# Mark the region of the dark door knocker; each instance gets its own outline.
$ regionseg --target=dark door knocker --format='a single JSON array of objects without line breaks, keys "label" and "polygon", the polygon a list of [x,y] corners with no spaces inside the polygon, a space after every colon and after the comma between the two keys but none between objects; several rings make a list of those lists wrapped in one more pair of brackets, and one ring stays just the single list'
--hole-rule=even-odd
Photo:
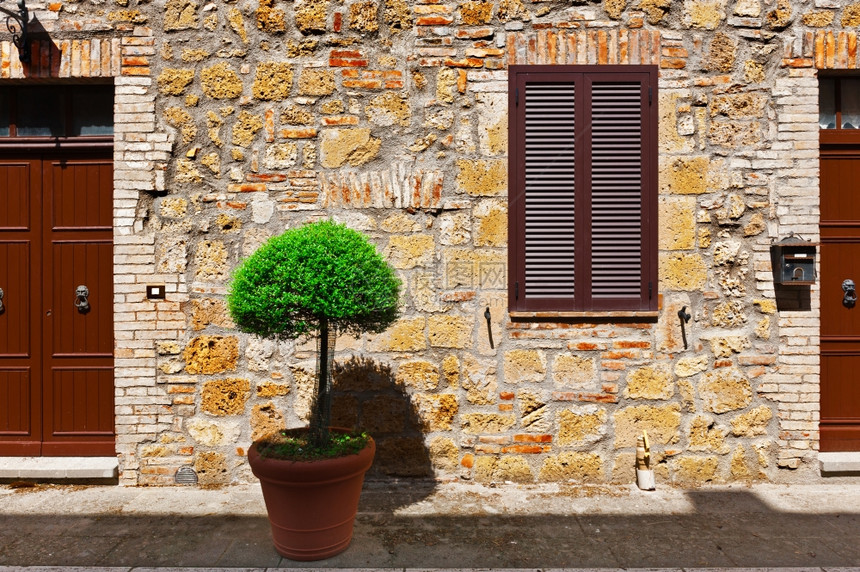
[{"label": "dark door knocker", "polygon": [[849,308],[854,307],[857,301],[856,287],[854,281],[850,279],[843,280],[842,287],[844,293],[843,302],[842,300],[843,305]]},{"label": "dark door knocker", "polygon": [[76,296],[74,304],[78,311],[83,314],[88,312],[90,309],[90,305],[88,301],[89,293],[90,295],[88,288],[84,285],[79,285],[76,289]]}]

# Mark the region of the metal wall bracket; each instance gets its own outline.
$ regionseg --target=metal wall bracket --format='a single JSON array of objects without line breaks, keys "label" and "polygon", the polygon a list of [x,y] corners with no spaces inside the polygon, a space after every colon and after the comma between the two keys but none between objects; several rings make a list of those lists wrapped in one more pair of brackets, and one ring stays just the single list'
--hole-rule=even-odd
[{"label": "metal wall bracket", "polygon": [[[29,12],[24,0],[18,0],[17,5],[18,9],[17,13],[13,11],[0,6],[0,12],[6,13],[6,25],[7,29],[12,35],[12,42],[18,48],[19,60],[23,63],[29,63],[31,59],[30,46],[27,30],[27,24],[29,20]],[[0,4],[4,1],[0,0]]]}]

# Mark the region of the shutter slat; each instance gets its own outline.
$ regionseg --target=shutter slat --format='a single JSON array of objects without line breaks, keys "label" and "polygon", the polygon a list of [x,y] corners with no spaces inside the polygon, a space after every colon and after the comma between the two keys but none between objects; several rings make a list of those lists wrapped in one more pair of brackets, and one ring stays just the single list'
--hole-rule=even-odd
[{"label": "shutter slat", "polygon": [[575,213],[574,188],[575,166],[575,92],[573,84],[526,84],[524,144],[525,165],[524,254],[525,295],[530,298],[559,298],[572,297],[574,293],[574,217]]}]

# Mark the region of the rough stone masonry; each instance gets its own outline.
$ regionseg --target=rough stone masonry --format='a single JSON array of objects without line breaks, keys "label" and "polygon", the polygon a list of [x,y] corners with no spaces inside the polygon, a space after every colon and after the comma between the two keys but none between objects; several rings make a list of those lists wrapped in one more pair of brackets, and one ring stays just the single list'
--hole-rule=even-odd
[{"label": "rough stone masonry", "polygon": [[[810,310],[777,310],[768,251],[770,243],[793,232],[814,240],[818,237],[818,70],[856,68],[860,4],[834,0],[502,0],[447,2],[443,0],[84,0],[27,3],[45,32],[34,39],[34,63],[22,66],[10,41],[2,41],[0,83],[34,76],[67,79],[112,78],[115,86],[115,362],[117,448],[123,484],[169,484],[179,466],[193,466],[203,486],[250,481],[245,453],[253,438],[306,421],[313,378],[314,343],[272,343],[237,333],[225,310],[224,296],[232,269],[269,237],[310,220],[328,216],[368,234],[404,280],[403,317],[383,335],[338,340],[336,423],[370,430],[379,444],[373,475],[499,482],[632,482],[636,436],[646,429],[652,439],[658,482],[684,484],[815,479],[819,398],[818,291],[813,286]],[[514,64],[646,64],[659,66],[659,320],[651,321],[512,321],[507,313],[507,65]],[[684,350],[676,315],[682,305],[693,311]],[[168,288],[166,301],[147,301],[144,284],[161,282]],[[492,347],[484,309],[491,309]]]}]

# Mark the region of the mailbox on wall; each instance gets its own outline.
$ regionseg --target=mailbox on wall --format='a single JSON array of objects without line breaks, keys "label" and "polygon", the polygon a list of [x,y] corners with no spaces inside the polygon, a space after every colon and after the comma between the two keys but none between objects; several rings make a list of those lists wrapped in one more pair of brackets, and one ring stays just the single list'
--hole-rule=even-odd
[{"label": "mailbox on wall", "polygon": [[774,283],[785,286],[809,286],[815,284],[815,260],[817,243],[806,241],[792,234],[780,241],[771,245],[770,249]]}]

